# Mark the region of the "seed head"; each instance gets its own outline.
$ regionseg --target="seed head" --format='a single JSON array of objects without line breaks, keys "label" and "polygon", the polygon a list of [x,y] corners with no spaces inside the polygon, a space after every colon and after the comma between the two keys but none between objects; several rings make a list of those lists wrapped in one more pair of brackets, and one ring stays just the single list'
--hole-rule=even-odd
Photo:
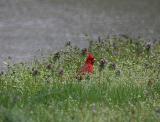
[{"label": "seed head", "polygon": [[0,75],[1,77],[4,73],[2,70],[0,73]]},{"label": "seed head", "polygon": [[150,52],[151,48],[151,44],[147,44],[145,48],[147,52]]},{"label": "seed head", "polygon": [[13,76],[16,72],[14,69],[12,72],[12,74]]},{"label": "seed head", "polygon": [[149,79],[148,84],[146,84],[150,87],[154,85],[155,81],[153,79]]},{"label": "seed head", "polygon": [[99,68],[101,72],[106,66],[107,64],[108,63],[106,59],[101,59],[100,61]]},{"label": "seed head", "polygon": [[65,46],[71,46],[71,41],[67,41],[69,42],[66,42]]},{"label": "seed head", "polygon": [[39,71],[38,70],[33,68],[32,70],[32,74],[33,76],[37,76],[39,73]]},{"label": "seed head", "polygon": [[81,52],[82,57],[83,56],[86,56],[88,52],[87,48],[83,48]]},{"label": "seed head", "polygon": [[64,74],[64,69],[60,69],[58,73],[59,73],[60,76],[63,76]]},{"label": "seed head", "polygon": [[101,37],[99,35],[98,37],[98,41],[100,44],[101,40]]},{"label": "seed head", "polygon": [[56,60],[60,58],[60,52],[58,52],[54,54],[54,59]]},{"label": "seed head", "polygon": [[52,64],[48,64],[46,67],[46,69],[51,70],[52,68]]},{"label": "seed head", "polygon": [[109,67],[114,70],[116,69],[116,64],[115,63],[111,63]]},{"label": "seed head", "polygon": [[7,59],[12,60],[12,57],[10,56],[7,57],[9,58]]}]

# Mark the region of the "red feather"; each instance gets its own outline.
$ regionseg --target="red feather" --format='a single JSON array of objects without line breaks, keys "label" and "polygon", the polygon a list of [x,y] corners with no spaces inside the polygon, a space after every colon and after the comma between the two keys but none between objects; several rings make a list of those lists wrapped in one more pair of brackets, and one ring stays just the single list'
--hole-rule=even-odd
[{"label": "red feather", "polygon": [[82,66],[80,70],[80,74],[84,75],[87,74],[93,74],[94,70],[94,64],[95,60],[94,56],[90,53],[89,53],[85,62],[84,66]]}]

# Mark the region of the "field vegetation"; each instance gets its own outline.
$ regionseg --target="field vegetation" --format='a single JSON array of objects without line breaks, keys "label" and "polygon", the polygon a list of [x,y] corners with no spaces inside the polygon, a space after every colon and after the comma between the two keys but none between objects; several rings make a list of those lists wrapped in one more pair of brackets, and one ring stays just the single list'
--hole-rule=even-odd
[{"label": "field vegetation", "polygon": [[157,41],[152,43],[142,39],[133,39],[126,36],[121,37],[115,37],[103,39],[99,37],[98,40],[89,40],[89,45],[88,50],[93,54],[96,59],[94,66],[95,70],[93,75],[87,75],[85,79],[76,79],[77,71],[84,63],[86,56],[82,49],[74,46],[69,42],[67,42],[63,50],[52,54],[48,54],[48,56],[43,56],[26,63],[13,64],[10,58],[5,62],[8,67],[6,71],[0,73],[0,122],[158,122],[160,119],[160,43]]}]

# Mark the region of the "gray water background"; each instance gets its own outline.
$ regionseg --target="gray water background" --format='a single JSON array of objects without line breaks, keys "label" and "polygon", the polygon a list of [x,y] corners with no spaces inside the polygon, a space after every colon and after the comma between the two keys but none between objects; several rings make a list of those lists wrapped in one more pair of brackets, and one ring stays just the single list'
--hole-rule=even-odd
[{"label": "gray water background", "polygon": [[85,33],[94,38],[97,38],[97,36],[111,35],[126,34],[132,37],[140,36],[151,40],[160,38],[160,0],[0,0],[0,67],[1,71],[5,66],[2,62],[6,60],[6,57],[11,56],[13,61],[17,62],[31,60],[34,56],[39,54],[38,48],[43,52],[50,50],[56,51],[64,47],[65,41],[71,41],[75,45],[82,47],[86,47],[88,43],[87,44]]}]

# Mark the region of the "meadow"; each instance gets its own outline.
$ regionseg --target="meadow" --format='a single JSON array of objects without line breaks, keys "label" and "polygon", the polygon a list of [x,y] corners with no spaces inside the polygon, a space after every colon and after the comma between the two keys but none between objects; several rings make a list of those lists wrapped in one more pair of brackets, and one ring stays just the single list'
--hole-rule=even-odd
[{"label": "meadow", "polygon": [[72,45],[70,42],[67,42],[63,50],[52,54],[38,58],[26,63],[25,62],[14,64],[10,58],[5,62],[8,67],[6,71],[0,73],[0,122],[156,122],[160,121],[160,42],[151,43],[141,39],[133,39],[125,36],[123,37],[115,37],[103,39],[99,38],[96,40],[89,39],[89,45],[88,50],[93,54],[96,59],[95,65],[94,66],[95,70],[93,75],[89,75],[84,79],[76,79],[77,71],[83,64],[86,57],[84,50]]}]

